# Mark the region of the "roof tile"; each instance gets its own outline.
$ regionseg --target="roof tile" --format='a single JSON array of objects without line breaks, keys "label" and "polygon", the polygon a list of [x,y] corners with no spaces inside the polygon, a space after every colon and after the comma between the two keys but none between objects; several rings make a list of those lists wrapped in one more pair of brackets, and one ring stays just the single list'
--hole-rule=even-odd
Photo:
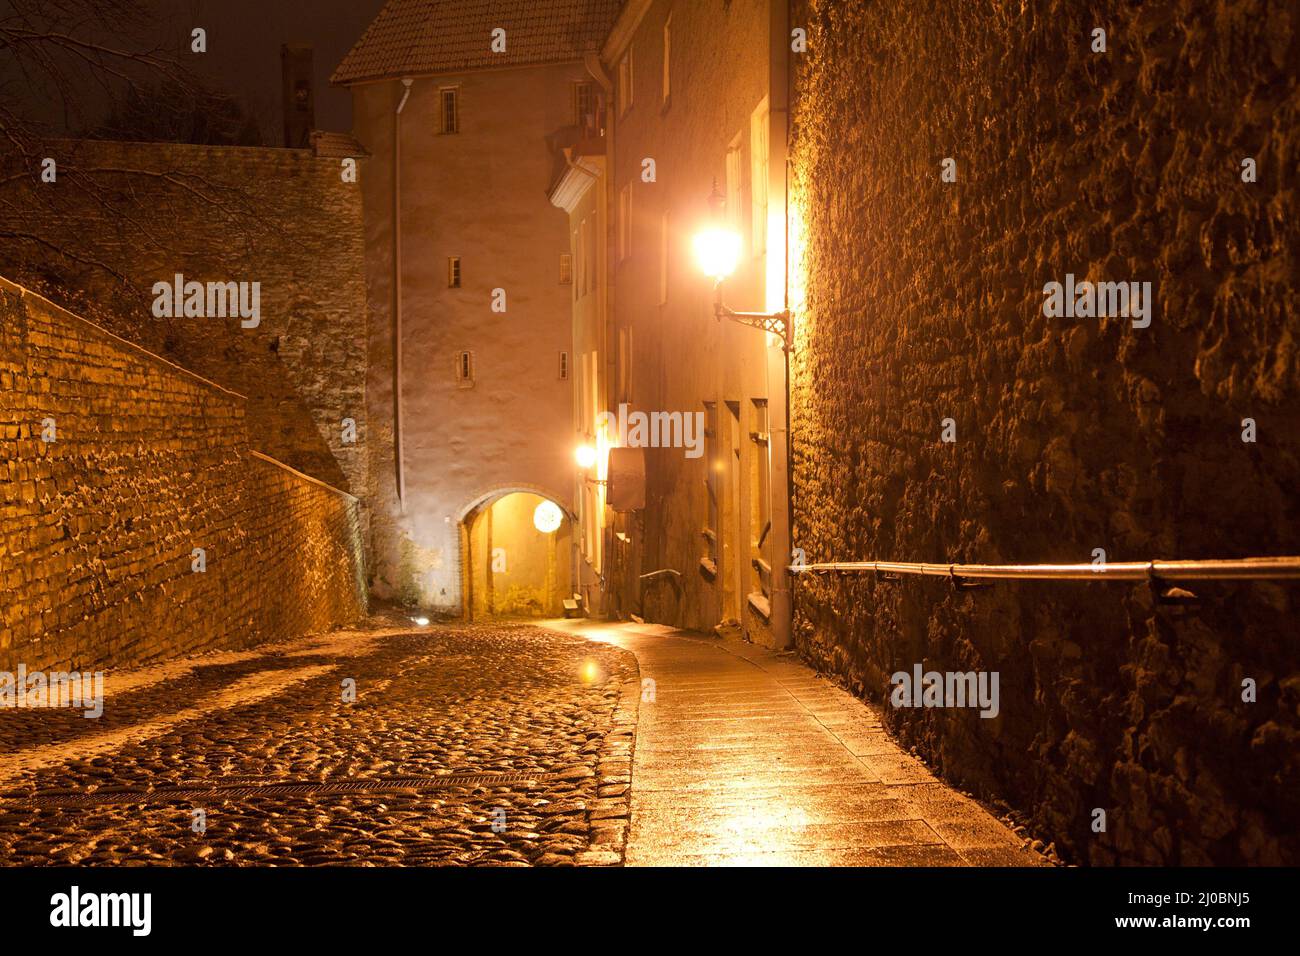
[{"label": "roof tile", "polygon": [[[389,0],[330,78],[334,84],[346,84],[391,77],[451,73],[482,68],[536,64],[580,59],[586,53],[598,51],[622,5],[622,0]],[[491,51],[492,31],[498,27],[506,30],[506,51],[497,54]]]}]

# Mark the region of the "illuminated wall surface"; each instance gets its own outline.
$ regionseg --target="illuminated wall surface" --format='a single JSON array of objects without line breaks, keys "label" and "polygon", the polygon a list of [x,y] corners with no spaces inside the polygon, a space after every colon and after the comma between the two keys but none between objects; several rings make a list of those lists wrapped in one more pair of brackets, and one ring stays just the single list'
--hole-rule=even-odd
[{"label": "illuminated wall surface", "polygon": [[[713,317],[711,281],[697,267],[691,240],[711,223],[710,194],[715,184],[727,197],[724,224],[743,235],[737,268],[727,284],[728,303],[737,310],[767,308],[769,261],[783,248],[780,229],[756,230],[753,181],[766,153],[762,132],[768,123],[768,13],[766,4],[675,4],[652,2],[622,48],[614,51],[612,68],[631,55],[631,105],[622,110],[616,96],[612,119],[610,195],[611,304],[618,352],[615,397],[635,410],[717,415],[704,423],[716,434],[697,455],[688,458],[685,448],[650,448],[645,451],[646,507],[635,519],[619,523],[631,543],[615,546],[610,585],[618,591],[617,607],[657,622],[706,630],[726,620],[759,644],[772,644],[770,627],[748,599],[762,590],[752,559],[772,559],[769,536],[759,548],[766,520],[754,476],[766,452],[750,435],[766,430],[759,403],[780,400],[780,353],[758,332]],[[663,86],[664,30],[671,15],[670,84],[666,99]],[[661,575],[643,586],[639,574],[673,570],[681,576]],[[624,247],[618,243],[622,218],[629,220]],[[654,180],[647,176],[646,159],[654,160]],[[616,83],[627,75],[615,69]]]},{"label": "illuminated wall surface", "polygon": [[535,511],[546,499],[532,494],[516,493],[502,497],[474,514],[470,520],[470,589],[474,619],[491,616],[558,616],[563,613],[562,600],[569,596],[572,535],[566,518],[556,531],[544,532],[535,527]]},{"label": "illuminated wall surface", "polygon": [[[1100,547],[1111,561],[1294,554],[1300,522],[1300,390],[1295,347],[1297,126],[1293,71],[1297,18],[1281,4],[1034,4],[998,15],[974,6],[836,2],[799,3],[792,22],[809,24],[809,53],[796,59],[793,164],[796,213],[805,235],[794,374],[796,544],[811,560],[1087,562]],[[920,661],[933,670],[999,670],[1002,713],[994,721],[954,708],[885,710],[890,725],[960,785],[1025,807],[1073,858],[1101,863],[1275,863],[1300,859],[1295,591],[1267,583],[1198,587],[1199,608],[1156,607],[1148,588],[1111,584],[1000,584],[988,592],[958,593],[944,582],[801,576],[797,584],[797,642],[804,655],[879,700],[893,671]],[[1095,280],[1151,281],[1155,307],[1147,329],[1119,319],[1045,317],[1043,286],[1070,273]],[[1093,53],[1089,33],[1105,23],[1109,52]],[[1107,808],[1107,832],[1091,832],[1091,808]],[[1242,702],[1244,678],[1258,681],[1258,703]],[[1257,182],[1242,182],[1245,157],[1258,161]],[[955,421],[956,442],[940,441],[943,418]],[[941,180],[943,159],[955,158],[956,182]],[[1244,418],[1257,422],[1257,442],[1243,442]]]},{"label": "illuminated wall surface", "polygon": [[0,280],[0,379],[4,384],[4,414],[13,418],[0,435],[5,468],[3,569],[7,596],[0,614],[0,670],[133,663],[216,648],[243,647],[330,629],[363,618],[367,609],[360,502],[250,451],[247,400],[133,346],[4,280]]},{"label": "illuminated wall surface", "polygon": [[[555,161],[545,137],[572,123],[572,81],[584,75],[580,63],[426,78],[416,82],[403,112],[402,173],[402,442],[407,500],[399,502],[396,488],[393,329],[393,130],[400,85],[396,80],[357,86],[354,91],[355,133],[375,158],[363,179],[368,311],[370,316],[368,410],[372,420],[371,498],[374,593],[413,602],[428,607],[461,608],[460,523],[468,511],[494,495],[514,490],[537,491],[569,509],[572,496],[572,383],[559,377],[559,351],[571,348],[570,286],[560,284],[560,255],[569,248],[565,217],[546,200]],[[459,133],[439,132],[439,90],[455,86],[459,91]],[[461,351],[473,352],[473,386],[458,380],[457,359]],[[461,286],[449,288],[447,258],[461,258]],[[491,309],[496,289],[504,290],[504,313]]]}]

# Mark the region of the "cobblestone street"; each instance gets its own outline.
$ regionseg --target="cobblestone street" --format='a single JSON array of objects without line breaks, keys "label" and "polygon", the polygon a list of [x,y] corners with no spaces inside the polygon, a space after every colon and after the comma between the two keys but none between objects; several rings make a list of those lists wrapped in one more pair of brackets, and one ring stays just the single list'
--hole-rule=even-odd
[{"label": "cobblestone street", "polygon": [[[636,665],[629,651],[523,625],[415,627],[399,618],[374,620],[371,627],[247,651],[210,654],[121,674],[107,673],[104,715],[91,721],[78,709],[0,710],[0,862],[7,864],[420,865],[618,863],[622,847],[633,718],[623,703],[624,687],[635,690]],[[347,679],[355,680],[356,702],[344,702]],[[203,810],[205,833],[195,832],[195,810]]]},{"label": "cobblestone street", "polygon": [[[886,735],[872,710],[784,654],[647,625],[553,622],[545,628],[519,624],[412,626],[391,616],[362,629],[244,651],[216,653],[106,677],[104,716],[88,721],[79,709],[0,710],[0,743],[9,753],[0,772],[0,861],[10,864],[403,865],[745,865],[1042,865],[1043,858],[980,806],[944,785]],[[355,680],[356,702],[343,699]]]}]

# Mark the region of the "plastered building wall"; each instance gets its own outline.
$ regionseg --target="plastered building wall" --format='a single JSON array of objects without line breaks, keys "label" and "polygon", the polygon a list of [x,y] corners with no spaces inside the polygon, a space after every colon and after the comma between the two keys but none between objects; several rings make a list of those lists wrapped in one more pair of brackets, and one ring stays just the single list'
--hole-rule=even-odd
[{"label": "plastered building wall", "polygon": [[[394,129],[401,84],[396,80],[353,87],[357,136],[372,154],[364,183],[368,302],[370,320],[368,396],[371,440],[374,593],[425,606],[452,609],[462,607],[459,525],[470,510],[509,490],[534,491],[573,512],[572,382],[560,377],[560,351],[572,352],[571,286],[560,282],[560,255],[569,251],[567,217],[546,198],[557,160],[549,137],[574,124],[572,83],[587,77],[580,63],[416,78],[401,117],[402,461],[405,495],[397,493],[394,320]],[[442,88],[456,88],[460,110],[459,133],[442,134],[438,106]],[[460,353],[472,352],[473,387],[458,380]],[[447,259],[460,257],[461,286],[449,289]],[[505,313],[491,310],[496,289],[504,290]]]},{"label": "plastered building wall", "polygon": [[[748,0],[727,4],[650,3],[624,44],[606,52],[606,67],[613,78],[609,232],[610,300],[615,320],[610,347],[617,356],[615,398],[642,412],[704,413],[708,402],[716,409],[717,432],[702,455],[689,459],[682,448],[645,449],[647,502],[644,512],[618,520],[630,540],[617,554],[611,586],[618,595],[616,608],[654,621],[705,630],[730,620],[759,643],[771,643],[770,627],[747,600],[760,589],[751,561],[760,554],[771,562],[770,546],[755,547],[763,532],[754,474],[763,451],[750,435],[761,430],[754,400],[783,400],[771,371],[779,349],[763,332],[714,319],[712,282],[699,271],[692,249],[693,236],[710,224],[709,196],[714,184],[731,197],[726,222],[744,237],[739,268],[724,286],[728,306],[738,310],[780,309],[779,298],[770,301],[766,248],[753,242],[754,120],[768,98],[769,4]],[[660,570],[681,572],[656,578],[644,591],[636,576]],[[669,90],[664,97],[665,26],[668,34]],[[710,495],[718,499],[716,527],[710,528]],[[645,180],[646,160],[654,160],[654,181]],[[620,85],[631,86],[631,107],[618,91]],[[621,66],[630,51],[631,70]],[[711,493],[709,472],[717,474]]]}]

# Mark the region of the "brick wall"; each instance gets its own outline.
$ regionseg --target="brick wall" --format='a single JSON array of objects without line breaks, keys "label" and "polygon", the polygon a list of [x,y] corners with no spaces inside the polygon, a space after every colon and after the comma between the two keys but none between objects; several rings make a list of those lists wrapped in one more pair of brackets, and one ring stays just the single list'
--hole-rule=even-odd
[{"label": "brick wall", "polygon": [[[360,618],[366,608],[359,504],[356,500],[250,450],[246,399],[158,358],[6,281],[0,280],[0,552],[0,669],[126,664],[217,647],[236,647],[323,630]],[[206,551],[206,572],[191,569],[194,548]],[[55,442],[41,440],[46,419],[53,420]]]},{"label": "brick wall", "polygon": [[[361,185],[341,179],[341,158],[316,157],[312,151],[64,140],[45,146],[60,171],[55,183],[40,182],[36,174],[4,184],[9,218],[0,233],[0,273],[37,290],[119,335],[248,397],[248,426],[257,447],[300,470],[361,496],[366,492],[366,315]],[[178,274],[197,281],[260,281],[262,323],[246,330],[236,318],[154,318],[152,285]],[[357,442],[343,443],[342,419],[357,422]],[[12,156],[0,162],[5,174],[22,175]]]},{"label": "brick wall", "polygon": [[[799,333],[794,363],[795,543],[813,560],[1088,562],[1100,547],[1111,561],[1300,554],[1300,376],[1296,354],[1297,199],[1297,17],[1284,2],[1167,3],[873,4],[858,0],[796,2],[792,24],[809,28],[809,52],[796,58],[792,202],[805,239],[793,283]],[[1020,810],[1075,863],[1300,863],[1300,677],[1296,587],[1261,583],[1198,587],[1199,608],[1157,606],[1147,588],[1112,584],[1011,584],[965,594],[940,581],[802,576],[797,583],[797,646],[864,696],[883,698],[894,670],[998,670],[1002,713],[989,721],[966,709],[885,710],[890,725],[954,781]],[[1071,272],[1082,279],[1152,281],[1156,305],[1149,329],[1120,320],[1045,318],[1043,285]],[[1091,52],[1092,28],[1107,29],[1108,53]],[[1258,160],[1258,182],[1241,182],[1241,160]],[[1242,702],[1242,679],[1258,681],[1258,703]],[[940,181],[943,158],[956,159],[957,182]],[[1258,442],[1242,442],[1242,419],[1256,419]],[[940,442],[942,419],[955,420],[957,442]],[[1106,832],[1092,831],[1096,807],[1107,812]]]}]

